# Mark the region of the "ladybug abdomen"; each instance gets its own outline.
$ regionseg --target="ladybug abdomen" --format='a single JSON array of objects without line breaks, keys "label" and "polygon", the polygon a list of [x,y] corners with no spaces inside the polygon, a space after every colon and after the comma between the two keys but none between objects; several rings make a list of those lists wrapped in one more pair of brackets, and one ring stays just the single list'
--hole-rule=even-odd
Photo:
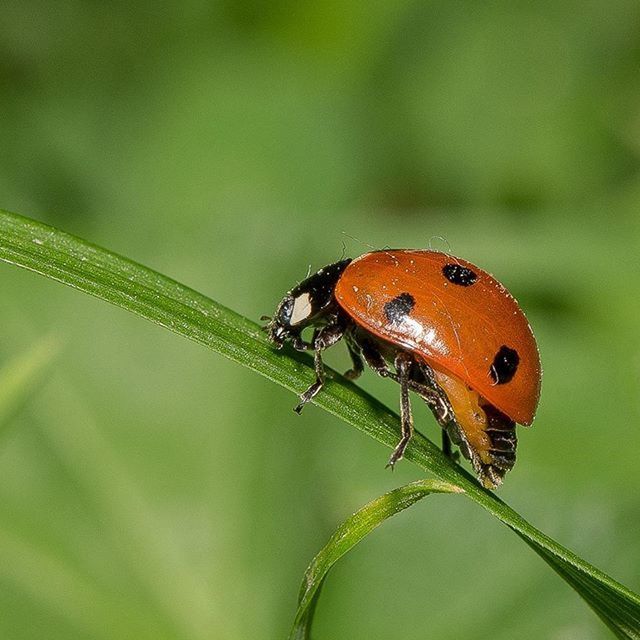
[{"label": "ladybug abdomen", "polygon": [[526,425],[532,422],[539,399],[541,372],[538,350],[529,324],[514,298],[491,275],[472,264],[446,254],[431,251],[385,250],[366,254],[349,263],[335,287],[335,296],[338,303],[356,324],[378,337],[418,355],[458,377],[515,422]]}]

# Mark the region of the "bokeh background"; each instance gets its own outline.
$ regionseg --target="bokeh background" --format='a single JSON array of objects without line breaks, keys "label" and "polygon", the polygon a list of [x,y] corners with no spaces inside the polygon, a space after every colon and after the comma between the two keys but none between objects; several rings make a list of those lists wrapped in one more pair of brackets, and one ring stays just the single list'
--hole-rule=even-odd
[{"label": "bokeh background", "polygon": [[[535,427],[520,431],[519,460],[499,494],[540,528],[632,588],[640,591],[638,462],[640,446],[640,6],[633,0],[538,2],[291,2],[50,2],[3,0],[0,23],[0,206],[48,222],[170,275],[253,319],[272,312],[283,292],[312,269],[373,247],[430,247],[449,250],[490,270],[516,294],[537,333],[544,367],[543,395]],[[233,363],[109,305],[8,265],[0,265],[0,357],[3,364],[52,336],[64,345],[45,378],[0,435],[0,636],[4,638],[268,639],[285,637],[291,623],[300,579],[307,564],[343,518],[380,493],[421,475],[407,462],[392,474],[383,468],[389,451],[313,406],[297,418],[292,395]],[[332,571],[320,602],[315,629],[318,638],[603,640],[610,634],[583,602],[511,532],[464,498],[432,497],[376,531]],[[360,383],[395,408],[398,389],[368,372]],[[416,402],[418,425],[432,439],[440,438],[432,418]],[[344,369],[347,355],[338,347],[327,360]]]}]

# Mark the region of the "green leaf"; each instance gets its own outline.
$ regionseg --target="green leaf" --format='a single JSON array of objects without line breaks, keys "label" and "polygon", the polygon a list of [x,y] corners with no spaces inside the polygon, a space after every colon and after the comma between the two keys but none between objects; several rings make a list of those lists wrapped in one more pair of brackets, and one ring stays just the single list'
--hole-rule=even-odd
[{"label": "green leaf", "polygon": [[45,336],[33,344],[30,348],[14,357],[3,365],[0,371],[0,436],[4,433],[12,417],[27,400],[41,379],[48,366],[57,354],[60,346],[58,340],[51,336]]},{"label": "green leaf", "polygon": [[454,485],[435,480],[419,480],[393,490],[371,501],[342,523],[325,546],[315,557],[307,569],[301,585],[298,608],[293,627],[290,634],[290,640],[307,640],[309,636],[314,613],[322,585],[329,570],[338,560],[385,520],[411,506],[424,497],[432,493],[461,493],[461,489]]},{"label": "green leaf", "polygon": [[[310,356],[290,350],[276,352],[270,347],[258,325],[189,288],[148,268],[51,227],[12,213],[0,211],[0,259],[36,272],[103,299],[167,328],[176,333],[208,347],[297,393],[303,391],[313,379]],[[469,497],[517,533],[564,579],[582,596],[619,638],[640,638],[640,597],[535,528],[494,494],[484,489],[464,469],[453,463],[432,443],[417,432],[406,451],[405,458],[444,481],[458,486]],[[325,389],[315,400],[316,404],[392,449],[399,438],[399,420],[397,415],[371,396],[330,369]]]}]

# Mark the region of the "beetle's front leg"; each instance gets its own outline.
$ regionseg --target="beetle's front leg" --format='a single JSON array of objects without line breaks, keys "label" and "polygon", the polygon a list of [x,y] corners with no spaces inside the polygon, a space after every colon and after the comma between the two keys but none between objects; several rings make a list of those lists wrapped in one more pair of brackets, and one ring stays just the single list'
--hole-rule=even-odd
[{"label": "beetle's front leg", "polygon": [[293,410],[300,414],[304,405],[313,399],[323,387],[325,378],[324,373],[324,367],[322,359],[322,351],[337,343],[344,336],[345,326],[337,320],[335,322],[316,330],[313,337],[312,346],[314,350],[314,365],[316,376],[315,382],[309,386],[305,392],[300,395],[300,402]]},{"label": "beetle's front leg", "polygon": [[291,339],[291,343],[294,349],[298,351],[308,351],[314,349],[313,343],[307,342],[300,337],[302,336],[293,336]]}]

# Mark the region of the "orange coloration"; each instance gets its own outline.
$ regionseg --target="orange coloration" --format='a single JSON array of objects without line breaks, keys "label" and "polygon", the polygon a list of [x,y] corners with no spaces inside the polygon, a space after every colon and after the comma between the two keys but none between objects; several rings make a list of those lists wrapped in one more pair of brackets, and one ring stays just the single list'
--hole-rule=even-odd
[{"label": "orange coloration", "polygon": [[481,405],[481,397],[458,378],[447,374],[434,368],[434,374],[437,382],[446,394],[450,402],[456,417],[456,420],[464,432],[469,444],[478,455],[483,463],[488,465],[492,463],[492,458],[489,450],[492,444],[486,432],[488,425],[487,415]]},{"label": "orange coloration", "polygon": [[[354,260],[346,267],[335,288],[335,297],[338,303],[357,324],[377,337],[408,350],[438,368],[455,376],[516,423],[531,425],[538,404],[541,382],[541,366],[535,339],[526,318],[511,294],[487,272],[464,260],[439,252],[415,250],[388,250],[369,253]],[[518,361],[513,374],[496,383],[494,362],[497,355],[505,346],[517,353]],[[411,309],[402,317],[390,318],[387,305],[401,296],[412,301]],[[474,277],[473,283],[457,283],[443,276],[443,269],[452,267],[469,271]],[[466,395],[467,406],[453,407],[460,421],[465,414],[474,424],[475,402],[472,395]],[[454,394],[455,398],[465,398],[465,394]],[[478,438],[484,434],[480,428]]]}]

